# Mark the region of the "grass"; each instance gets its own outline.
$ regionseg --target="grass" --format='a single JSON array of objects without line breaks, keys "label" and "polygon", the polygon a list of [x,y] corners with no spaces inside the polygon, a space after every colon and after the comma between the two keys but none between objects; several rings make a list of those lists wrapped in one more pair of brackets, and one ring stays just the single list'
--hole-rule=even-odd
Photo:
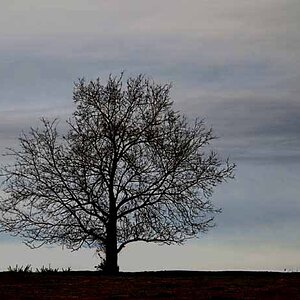
[{"label": "grass", "polygon": [[[71,268],[69,267],[65,269],[66,268],[60,268],[62,269],[56,268],[52,268],[50,264],[48,265],[50,266],[46,267],[44,265],[40,268],[36,268],[35,272],[38,273],[49,273],[66,272],[71,272]],[[17,266],[19,265],[13,266],[15,267],[9,266],[7,269],[7,271],[13,273],[31,273],[33,272],[32,268],[30,264],[29,264],[25,266]]]}]

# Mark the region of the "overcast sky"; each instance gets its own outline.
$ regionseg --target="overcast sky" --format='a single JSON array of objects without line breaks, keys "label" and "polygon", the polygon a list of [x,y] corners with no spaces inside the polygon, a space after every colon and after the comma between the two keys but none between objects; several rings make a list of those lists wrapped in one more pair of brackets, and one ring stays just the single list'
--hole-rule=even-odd
[{"label": "overcast sky", "polygon": [[[133,0],[85,0],[43,0],[0,0],[0,149],[2,153],[7,146],[15,145],[20,132],[35,124],[40,116],[67,118],[73,109],[72,96],[73,82],[83,76],[90,80],[100,76],[105,81],[109,73],[117,75],[123,70],[127,76],[143,73],[157,81],[173,83],[172,96],[176,108],[189,117],[204,117],[220,138],[213,146],[225,157],[229,155],[238,166],[235,180],[216,189],[213,200],[216,205],[223,208],[223,213],[216,217],[217,227],[199,239],[190,242],[184,246],[160,246],[139,244],[127,247],[120,257],[120,270],[181,269],[206,270],[227,269],[265,269],[269,270],[300,269],[300,85],[300,0],[153,0],[149,1]],[[93,250],[84,249],[74,254],[56,247],[36,250],[27,249],[19,240],[0,235],[0,269],[16,264],[49,265],[79,269],[91,269],[98,263]]]}]

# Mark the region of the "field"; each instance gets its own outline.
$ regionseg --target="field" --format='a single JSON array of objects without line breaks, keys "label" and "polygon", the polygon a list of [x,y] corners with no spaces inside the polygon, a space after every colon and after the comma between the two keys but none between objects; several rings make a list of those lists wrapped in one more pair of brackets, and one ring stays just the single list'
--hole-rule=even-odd
[{"label": "field", "polygon": [[21,273],[5,272],[0,273],[0,299],[300,299],[300,273],[247,272],[200,272],[178,271],[164,271],[160,272],[121,273],[117,276],[106,276],[96,272]]}]

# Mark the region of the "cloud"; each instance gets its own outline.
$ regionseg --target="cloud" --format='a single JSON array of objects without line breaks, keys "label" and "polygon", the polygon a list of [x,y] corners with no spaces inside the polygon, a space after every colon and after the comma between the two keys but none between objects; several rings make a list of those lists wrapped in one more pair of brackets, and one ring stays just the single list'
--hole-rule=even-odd
[{"label": "cloud", "polygon": [[[297,203],[299,170],[300,124],[299,84],[300,74],[299,48],[300,6],[297,0],[225,0],[157,1],[120,0],[102,1],[94,0],[12,1],[5,0],[1,2],[0,21],[0,150],[15,144],[20,131],[36,125],[39,117],[44,116],[65,118],[73,111],[72,96],[73,81],[82,76],[91,79],[100,76],[105,80],[109,73],[118,74],[124,69],[128,76],[143,73],[160,82],[174,82],[171,94],[175,107],[191,118],[204,116],[208,125],[212,125],[220,139],[213,145],[224,156],[230,155],[238,164],[237,182],[224,186],[215,193],[215,202],[225,210],[217,219],[219,226],[210,234],[214,240],[221,240],[221,246],[214,242],[202,254],[207,257],[214,247],[226,249],[223,259],[218,260],[219,253],[215,253],[216,264],[207,264],[207,268],[219,266],[222,262],[238,267],[228,257],[235,251],[246,251],[251,241],[256,245],[266,242],[261,256],[248,252],[254,267],[255,258],[260,262],[267,256],[274,242],[279,252],[285,242],[294,242],[294,230],[298,225],[299,208]],[[227,248],[231,236],[235,244],[241,241],[244,246]],[[275,255],[268,263],[270,267],[280,257]],[[169,267],[181,257],[174,254],[175,260],[169,261]],[[190,255],[194,260],[198,249]],[[285,259],[290,251],[284,251]]]},{"label": "cloud", "polygon": [[240,160],[245,160],[250,159],[252,163],[256,160],[260,163],[286,163],[290,161],[291,163],[300,162],[300,156],[298,150],[300,146],[300,104],[296,96],[282,97],[276,95],[265,97],[258,94],[251,97],[227,99],[209,107],[207,113],[209,121],[215,124],[215,128],[224,139],[219,142],[220,146],[226,148],[229,153],[231,146],[233,151],[233,156]]}]

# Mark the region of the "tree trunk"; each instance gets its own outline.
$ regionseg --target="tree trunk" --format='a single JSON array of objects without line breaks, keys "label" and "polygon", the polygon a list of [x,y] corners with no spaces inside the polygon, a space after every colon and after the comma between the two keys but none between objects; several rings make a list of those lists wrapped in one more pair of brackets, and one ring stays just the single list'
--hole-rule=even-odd
[{"label": "tree trunk", "polygon": [[104,269],[103,271],[107,274],[116,274],[119,272],[118,261],[117,240],[117,232],[116,219],[111,217],[111,221],[110,219],[107,229],[106,246],[105,252],[106,250],[106,257]]},{"label": "tree trunk", "polygon": [[109,219],[107,224],[106,247],[106,258],[104,270],[105,274],[117,274],[119,271],[118,262],[117,239],[117,219],[116,200],[114,194],[114,178],[117,166],[117,161],[114,155],[110,177],[109,192]]}]

